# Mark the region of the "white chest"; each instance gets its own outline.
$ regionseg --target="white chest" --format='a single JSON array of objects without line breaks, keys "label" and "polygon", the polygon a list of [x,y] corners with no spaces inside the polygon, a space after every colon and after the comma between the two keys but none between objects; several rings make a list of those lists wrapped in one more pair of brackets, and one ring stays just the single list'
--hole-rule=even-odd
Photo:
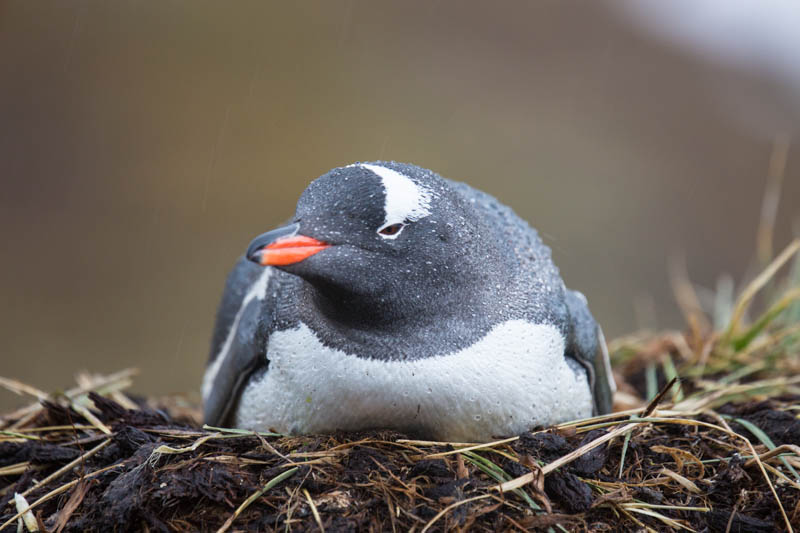
[{"label": "white chest", "polygon": [[480,341],[466,349],[446,355],[411,361],[384,361],[361,358],[322,345],[314,333],[304,323],[295,329],[276,332],[270,337],[267,357],[269,361],[268,371],[259,379],[250,381],[243,392],[236,415],[236,426],[256,430],[273,430],[294,434],[377,428],[391,428],[449,441],[473,441],[520,433],[531,427],[591,416],[593,399],[583,369],[575,370],[565,361],[563,338],[554,327],[513,320],[496,326]]}]

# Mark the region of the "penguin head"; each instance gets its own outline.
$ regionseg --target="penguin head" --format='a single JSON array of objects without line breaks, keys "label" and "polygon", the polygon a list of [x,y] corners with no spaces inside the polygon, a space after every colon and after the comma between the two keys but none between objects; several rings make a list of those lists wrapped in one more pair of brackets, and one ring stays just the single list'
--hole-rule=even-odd
[{"label": "penguin head", "polygon": [[247,258],[264,266],[272,266],[301,277],[323,294],[346,305],[363,304],[372,309],[397,306],[416,307],[415,301],[426,302],[428,309],[437,299],[444,304],[455,288],[468,284],[474,287],[485,268],[480,267],[497,253],[480,223],[480,217],[471,216],[471,206],[451,189],[446,181],[431,171],[409,164],[376,162],[355,164],[335,169],[312,182],[299,198],[294,219],[289,225],[266,233],[253,240],[247,251]]}]

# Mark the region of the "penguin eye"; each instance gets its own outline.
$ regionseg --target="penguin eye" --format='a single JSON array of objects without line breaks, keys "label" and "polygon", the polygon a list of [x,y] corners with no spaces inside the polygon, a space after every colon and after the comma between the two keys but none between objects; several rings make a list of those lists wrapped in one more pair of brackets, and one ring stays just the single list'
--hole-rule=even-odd
[{"label": "penguin eye", "polygon": [[378,233],[386,237],[394,237],[398,235],[405,225],[401,223],[396,223],[383,227],[378,230]]}]

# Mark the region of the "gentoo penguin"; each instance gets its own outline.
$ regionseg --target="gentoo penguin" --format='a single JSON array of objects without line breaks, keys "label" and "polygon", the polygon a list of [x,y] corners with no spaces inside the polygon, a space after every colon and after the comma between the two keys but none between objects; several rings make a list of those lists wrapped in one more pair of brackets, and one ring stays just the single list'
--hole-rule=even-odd
[{"label": "gentoo penguin", "polygon": [[220,305],[202,389],[205,421],[210,425],[297,434],[389,427],[416,436],[452,441],[481,441],[522,432],[532,428],[609,412],[614,385],[603,335],[581,293],[566,289],[546,247],[535,230],[492,196],[414,165],[383,161],[338,167],[312,182],[301,196],[289,224],[256,237],[229,276]]}]

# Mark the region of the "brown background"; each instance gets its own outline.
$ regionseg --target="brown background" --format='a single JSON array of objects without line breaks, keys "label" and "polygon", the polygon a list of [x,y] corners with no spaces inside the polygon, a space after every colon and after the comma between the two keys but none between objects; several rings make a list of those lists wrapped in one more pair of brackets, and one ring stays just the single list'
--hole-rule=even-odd
[{"label": "brown background", "polygon": [[[669,254],[684,253],[693,280],[710,287],[722,271],[741,279],[752,263],[756,229],[773,134],[768,127],[750,128],[720,105],[715,86],[740,84],[760,94],[760,82],[726,72],[650,42],[598,3],[582,2],[190,2],[51,2],[0,1],[0,234],[2,238],[0,330],[3,374],[49,390],[70,385],[77,368],[106,372],[134,365],[143,369],[136,390],[151,393],[198,390],[215,309],[227,271],[252,237],[285,219],[308,181],[335,166],[380,158],[413,162],[482,188],[509,204],[544,234],[569,285],[586,292],[593,310],[612,336],[651,322],[646,312],[635,315],[635,301],[653,301],[659,327],[681,325],[665,273]],[[800,168],[790,152],[775,244],[785,246],[800,209]],[[21,401],[3,391],[0,407]]]}]

